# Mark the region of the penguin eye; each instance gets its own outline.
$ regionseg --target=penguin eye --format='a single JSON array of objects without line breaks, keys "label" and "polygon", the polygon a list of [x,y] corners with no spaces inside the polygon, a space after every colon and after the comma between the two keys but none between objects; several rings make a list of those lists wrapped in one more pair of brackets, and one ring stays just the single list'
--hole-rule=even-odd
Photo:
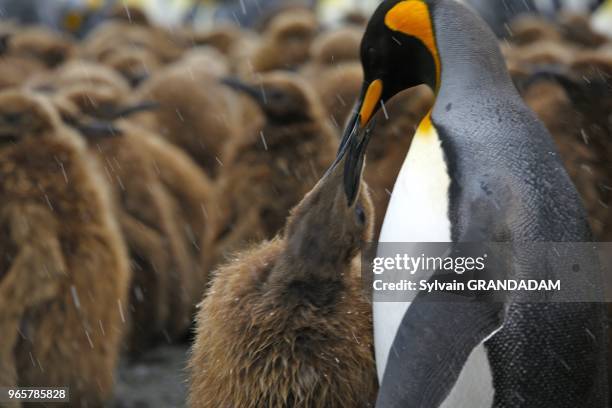
[{"label": "penguin eye", "polygon": [[362,226],[365,225],[366,219],[366,215],[364,210],[360,203],[358,204],[355,209],[355,213],[357,218],[358,223]]},{"label": "penguin eye", "polygon": [[267,97],[271,102],[275,104],[279,104],[287,102],[287,98],[285,92],[273,89],[267,91]]}]

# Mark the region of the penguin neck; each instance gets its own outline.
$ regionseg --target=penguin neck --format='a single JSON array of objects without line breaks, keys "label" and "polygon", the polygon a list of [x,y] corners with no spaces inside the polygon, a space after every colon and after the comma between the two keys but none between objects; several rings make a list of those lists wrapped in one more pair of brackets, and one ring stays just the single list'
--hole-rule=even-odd
[{"label": "penguin neck", "polygon": [[501,90],[514,89],[496,38],[481,19],[464,7],[453,1],[443,1],[434,9],[435,35],[441,69],[439,83],[431,84],[436,96],[436,105],[443,103],[445,107],[450,101],[451,96],[458,101],[467,97],[474,97],[481,99],[489,95],[497,94]]}]

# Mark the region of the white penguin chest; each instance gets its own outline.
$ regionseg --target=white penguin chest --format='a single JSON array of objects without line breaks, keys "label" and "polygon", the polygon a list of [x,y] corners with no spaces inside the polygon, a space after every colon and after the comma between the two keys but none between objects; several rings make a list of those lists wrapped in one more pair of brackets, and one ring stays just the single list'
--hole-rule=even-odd
[{"label": "white penguin chest", "polygon": [[[450,177],[439,137],[429,118],[427,116],[417,130],[409,151],[396,181],[379,240],[379,242],[404,242],[408,243],[431,242],[451,242],[451,226],[449,216],[449,197]],[[382,380],[396,332],[410,303],[399,300],[395,302],[374,302],[373,307],[375,352],[378,376]],[[379,245],[377,257],[394,257],[396,253],[385,253],[394,249]]]},{"label": "white penguin chest", "polygon": [[451,242],[451,225],[449,217],[449,190],[451,181],[440,139],[429,118],[425,118],[419,127],[410,148],[396,181],[380,237],[379,242]]}]

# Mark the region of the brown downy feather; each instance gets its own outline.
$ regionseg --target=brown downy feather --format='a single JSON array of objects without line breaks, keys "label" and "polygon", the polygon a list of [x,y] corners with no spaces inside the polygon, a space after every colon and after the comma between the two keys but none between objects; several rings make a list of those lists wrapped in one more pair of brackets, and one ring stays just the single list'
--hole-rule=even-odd
[{"label": "brown downy feather", "polygon": [[232,47],[248,34],[240,28],[234,25],[228,24],[218,24],[210,30],[204,32],[192,30],[188,28],[183,31],[182,35],[185,43],[198,47],[203,46],[209,46],[214,48],[224,55],[229,56]]},{"label": "brown downy feather", "polygon": [[120,74],[132,87],[136,87],[151,76],[154,72],[163,65],[156,56],[150,51],[144,48],[138,49],[122,48],[115,51],[100,61],[103,64],[113,69]]},{"label": "brown downy feather", "polygon": [[132,50],[143,49],[153,54],[157,59],[162,64],[174,61],[179,58],[183,50],[182,45],[174,39],[170,33],[159,27],[151,26],[145,26],[137,24],[131,24],[126,21],[112,20],[101,25],[92,31],[80,45],[80,55],[86,59],[92,59],[98,61],[102,61],[110,57],[110,55],[123,49]]},{"label": "brown downy feather", "polygon": [[298,9],[280,13],[273,18],[263,33],[259,44],[249,61],[253,72],[264,72],[281,69],[294,69],[308,60],[310,48],[318,29],[318,23],[314,14],[307,10]]},{"label": "brown downy feather", "polygon": [[541,41],[556,42],[560,42],[562,37],[557,26],[545,19],[533,14],[523,14],[514,19],[510,24],[509,28],[510,36],[508,36],[508,41],[518,46],[524,46]]},{"label": "brown downy feather", "polygon": [[340,133],[353,110],[356,102],[360,94],[363,83],[363,70],[360,62],[338,64],[322,69],[315,69],[314,72],[305,69],[304,75],[311,83],[318,94],[327,116],[334,128]]},{"label": "brown downy feather", "polygon": [[359,62],[360,56],[360,45],[364,30],[360,28],[348,26],[324,33],[318,36],[312,44],[310,52],[313,63],[323,66],[331,66],[347,62]]},{"label": "brown downy feather", "polygon": [[146,26],[150,26],[151,23],[145,11],[139,7],[129,6],[124,3],[113,6],[109,14],[109,19],[114,19],[127,22],[131,24],[134,24]]},{"label": "brown downy feather", "polygon": [[[164,141],[156,135],[130,124],[129,118],[113,123],[118,134],[105,137],[87,137],[90,155],[96,158],[105,172],[116,207],[116,215],[130,252],[133,275],[131,295],[132,328],[129,345],[131,351],[141,351],[161,340],[176,340],[185,335],[191,323],[195,305],[204,286],[206,277],[200,262],[200,254],[206,221],[206,207],[211,191],[210,182],[197,166],[179,149]],[[83,86],[79,89],[71,88],[56,96],[60,104],[67,100],[77,106],[80,113],[95,117],[98,106],[106,108],[100,119],[105,120],[109,108],[117,112],[125,110],[125,106],[112,106],[104,93],[97,93],[96,89]],[[70,122],[75,123],[82,118],[77,118]]]},{"label": "brown downy feather", "polygon": [[217,78],[205,66],[197,67],[190,65],[175,64],[158,72],[138,89],[134,100],[144,100],[156,102],[160,105],[158,109],[133,116],[138,123],[159,134],[169,142],[181,148],[190,155],[201,168],[212,178],[216,177],[222,168],[221,156],[225,144],[236,137],[241,130],[239,117],[241,114],[237,107],[236,97],[225,87],[219,83]]},{"label": "brown downy feather", "polygon": [[250,408],[263,407],[359,408],[373,406],[377,387],[372,342],[371,306],[365,297],[360,276],[360,263],[355,261],[362,243],[371,240],[373,215],[367,188],[363,187],[356,204],[349,207],[343,187],[343,161],[308,193],[293,211],[281,236],[271,241],[263,243],[241,254],[217,271],[209,291],[201,304],[197,320],[197,332],[190,363],[190,383],[189,406],[193,408],[232,407]]},{"label": "brown downy feather", "polygon": [[62,125],[56,112],[43,100],[23,92],[9,91],[0,94],[0,223],[0,245],[2,252],[0,263],[0,333],[0,364],[5,366],[0,371],[1,385],[24,386],[69,386],[71,406],[102,406],[112,395],[114,371],[119,352],[122,333],[126,327],[127,295],[130,276],[126,248],[112,214],[112,207],[98,168],[86,158],[85,147],[78,135]]},{"label": "brown downy feather", "polygon": [[29,89],[41,92],[51,93],[59,89],[77,85],[83,85],[94,87],[98,90],[102,88],[116,94],[117,98],[122,97],[130,92],[129,84],[116,72],[112,69],[99,64],[80,60],[72,60],[53,71],[33,77],[26,85]]},{"label": "brown downy feather", "polygon": [[[265,118],[263,125],[256,124],[250,127],[245,137],[233,139],[226,148],[223,171],[217,181],[215,205],[210,210],[210,224],[207,230],[203,252],[206,266],[214,265],[230,253],[244,246],[251,240],[271,239],[284,224],[286,214],[316,182],[331,161],[337,147],[337,136],[327,124],[314,92],[296,75],[285,73],[273,73],[263,76],[262,81],[251,88],[257,93]],[[265,94],[265,104],[262,99],[261,88]]]},{"label": "brown downy feather", "polygon": [[11,37],[9,47],[12,53],[31,57],[41,62],[48,68],[53,68],[70,59],[75,53],[75,45],[70,39],[47,29],[40,27],[32,27],[16,31]]},{"label": "brown downy feather", "polygon": [[582,47],[596,48],[608,42],[608,38],[605,36],[594,31],[591,27],[589,16],[570,13],[562,13],[559,18],[559,29],[563,36],[564,40],[579,46]]}]

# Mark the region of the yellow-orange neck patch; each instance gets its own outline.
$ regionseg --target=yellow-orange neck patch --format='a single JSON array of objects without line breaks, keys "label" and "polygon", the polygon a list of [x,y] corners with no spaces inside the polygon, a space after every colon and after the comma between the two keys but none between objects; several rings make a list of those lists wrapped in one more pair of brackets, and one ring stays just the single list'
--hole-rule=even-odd
[{"label": "yellow-orange neck patch", "polygon": [[429,10],[427,4],[421,0],[406,0],[398,3],[385,15],[385,25],[390,29],[394,31],[398,31],[418,39],[425,45],[433,57],[436,71],[436,88],[440,82],[441,67],[438,50],[436,45],[432,22]]},{"label": "yellow-orange neck patch", "polygon": [[415,137],[421,137],[428,136],[432,134],[433,134],[434,126],[431,120],[431,112],[430,110],[422,120],[419,125],[416,132]]}]

